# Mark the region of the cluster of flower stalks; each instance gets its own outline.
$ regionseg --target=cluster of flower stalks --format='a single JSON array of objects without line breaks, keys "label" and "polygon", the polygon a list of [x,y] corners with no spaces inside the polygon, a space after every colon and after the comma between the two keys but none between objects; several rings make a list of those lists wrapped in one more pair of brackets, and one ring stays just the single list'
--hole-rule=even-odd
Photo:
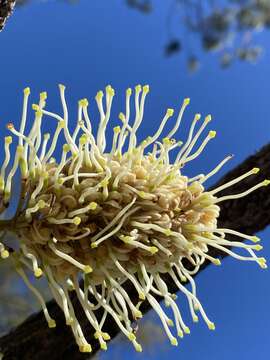
[{"label": "cluster of flower stalks", "polygon": [[[108,148],[106,136],[114,94],[113,87],[107,86],[105,92],[99,91],[95,98],[100,117],[96,136],[92,130],[93,122],[88,113],[88,102],[85,98],[78,102],[78,119],[71,133],[64,85],[59,85],[63,114],[59,115],[46,109],[47,93],[41,93],[38,105],[33,103],[34,119],[31,124],[27,124],[27,112],[30,89],[25,88],[21,123],[18,129],[11,122],[6,126],[12,135],[5,137],[4,151],[5,155],[0,176],[0,213],[8,208],[16,172],[20,170],[21,193],[15,215],[11,220],[0,220],[1,237],[0,250],[2,258],[12,257],[17,271],[40,302],[49,327],[55,327],[56,323],[49,313],[42,295],[32,284],[25,269],[30,269],[37,278],[45,275],[54,298],[63,311],[67,325],[71,327],[80,351],[91,352],[91,348],[76,317],[69,293],[75,291],[87,318],[95,331],[95,338],[99,341],[101,349],[106,350],[110,335],[102,330],[107,315],[114,320],[123,334],[131,341],[137,351],[141,351],[132,322],[143,317],[139,306],[147,300],[157,314],[172,345],[177,345],[177,336],[181,338],[190,331],[183,319],[174,294],[169,291],[163,275],[170,277],[187,299],[192,319],[197,322],[200,315],[211,330],[215,328],[214,323],[209,320],[197,295],[195,283],[192,277],[207,259],[219,266],[221,261],[208,255],[209,247],[221,250],[239,260],[247,260],[258,263],[262,268],[266,268],[266,261],[254,253],[262,247],[256,243],[258,238],[217,226],[220,202],[242,197],[270,182],[266,180],[239,194],[217,197],[220,191],[259,171],[256,167],[232,181],[211,191],[205,191],[204,183],[217,172],[232,156],[227,157],[208,173],[189,178],[181,172],[185,164],[198,157],[210,140],[215,137],[215,131],[211,131],[200,141],[204,129],[211,120],[209,115],[202,121],[200,114],[195,114],[185,143],[175,140],[185,109],[189,103],[189,99],[185,99],[178,114],[174,117],[174,109],[168,109],[155,132],[139,143],[137,133],[143,119],[145,99],[149,90],[148,86],[136,86],[133,94],[130,88],[126,90],[125,110],[119,114],[120,125],[113,128],[112,146]],[[13,232],[18,240],[18,249],[12,251],[4,239],[6,232]],[[125,288],[125,281],[132,283],[138,295],[137,301],[131,300]],[[55,132],[43,134],[42,128],[45,121],[55,121],[56,127]],[[163,297],[168,310],[167,314],[154,297]],[[246,250],[247,256],[231,251],[231,246]],[[12,160],[10,149],[11,143],[16,143],[16,152]],[[230,242],[227,238],[228,234],[239,237],[239,241]],[[63,145],[62,152],[58,158],[56,148],[59,144]],[[182,284],[186,281],[191,283],[191,291]],[[97,311],[103,308],[103,317],[97,317]],[[136,110],[133,117],[130,113],[131,108]],[[242,243],[243,238],[250,243]]]}]

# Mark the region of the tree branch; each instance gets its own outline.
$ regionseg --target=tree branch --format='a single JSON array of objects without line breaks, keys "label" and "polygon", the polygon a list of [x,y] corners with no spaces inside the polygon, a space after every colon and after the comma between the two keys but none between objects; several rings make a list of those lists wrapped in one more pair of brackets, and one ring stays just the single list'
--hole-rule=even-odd
[{"label": "tree branch", "polygon": [[0,31],[4,28],[7,18],[11,15],[16,3],[16,0],[0,0]]},{"label": "tree branch", "polygon": [[[70,360],[74,360],[89,359],[89,354],[83,354],[78,351],[78,348],[74,341],[70,328],[65,325],[65,320],[61,310],[52,299],[47,305],[50,313],[57,323],[57,327],[53,329],[48,328],[42,312],[32,315],[20,325],[8,334],[0,338],[0,350],[4,355],[3,360],[30,360],[28,359],[37,360],[57,360],[61,359]],[[249,234],[254,234],[264,229],[270,222],[270,202],[269,189],[263,188],[242,199],[223,202],[221,206],[221,214],[219,218],[219,226],[231,228]],[[241,192],[245,189],[250,187],[267,177],[270,178],[270,144],[264,147],[254,155],[249,157],[241,164],[225,175],[215,186],[220,185],[231,180],[255,167],[261,168],[261,172],[256,176],[251,176],[227,190],[229,194]],[[79,303],[75,295],[72,299],[77,317],[80,323],[85,330],[87,337],[93,348],[93,354],[99,350],[99,345],[94,338],[94,331],[89,324]],[[112,338],[116,336],[119,332],[117,325],[109,318],[106,322],[103,330],[109,332]],[[137,291],[127,282],[126,287],[132,301],[137,302]],[[167,283],[169,288],[172,293],[178,290],[168,277]],[[226,254],[222,254],[216,250],[212,249],[209,253],[213,256],[226,256]],[[151,308],[145,301],[142,305],[141,310],[145,313]],[[206,267],[209,263],[205,262],[199,271]],[[102,310],[97,316],[102,316]],[[223,190],[222,195],[227,193]]]}]

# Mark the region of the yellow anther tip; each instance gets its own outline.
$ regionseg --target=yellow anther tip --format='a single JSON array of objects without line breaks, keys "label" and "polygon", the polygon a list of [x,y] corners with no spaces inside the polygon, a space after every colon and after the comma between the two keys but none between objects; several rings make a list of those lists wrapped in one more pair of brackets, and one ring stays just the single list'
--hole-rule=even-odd
[{"label": "yellow anther tip", "polygon": [[173,320],[169,319],[168,318],[167,323],[170,327],[174,327],[174,323]]},{"label": "yellow anther tip", "polygon": [[70,145],[68,144],[64,144],[63,147],[63,151],[65,152],[69,152],[70,150]]},{"label": "yellow anther tip", "polygon": [[121,121],[125,121],[125,115],[121,112],[120,111],[118,118],[119,116],[119,118]]},{"label": "yellow anther tip", "polygon": [[35,112],[36,111],[40,110],[40,107],[36,104],[32,104],[32,108]]},{"label": "yellow anther tip", "polygon": [[217,266],[221,265],[221,261],[218,259],[216,259],[213,261],[214,265],[218,265]]},{"label": "yellow anther tip", "polygon": [[50,321],[49,319],[48,326],[50,328],[55,328],[56,327],[56,323],[55,320],[51,319]]},{"label": "yellow anther tip", "polygon": [[98,100],[102,99],[103,95],[104,97],[103,90],[102,92],[101,90],[97,92],[96,96],[96,100]]},{"label": "yellow anther tip", "polygon": [[185,98],[184,100],[184,104],[187,105],[190,103],[190,98]]},{"label": "yellow anther tip", "polygon": [[97,206],[97,203],[95,202],[91,202],[89,205],[89,209],[92,210],[96,210]]},{"label": "yellow anther tip", "polygon": [[82,107],[87,106],[88,106],[88,101],[85,97],[84,99],[80,99],[78,102],[78,105]]},{"label": "yellow anther tip", "polygon": [[116,134],[120,133],[121,130],[120,126],[117,126],[113,128],[114,133]]},{"label": "yellow anther tip", "polygon": [[84,267],[84,273],[87,274],[92,272],[93,270],[91,266],[87,265]]},{"label": "yellow anther tip", "polygon": [[260,267],[264,269],[267,268],[266,259],[262,257],[263,258],[259,258],[258,260],[258,264],[260,265]]},{"label": "yellow anther tip", "polygon": [[256,236],[253,236],[250,238],[252,242],[256,243],[260,241],[260,238]]},{"label": "yellow anther tip", "polygon": [[201,118],[201,114],[197,113],[195,116],[195,120],[197,121]]},{"label": "yellow anther tip", "polygon": [[197,323],[199,320],[198,316],[194,315],[196,316],[193,316],[193,322]]},{"label": "yellow anther tip", "polygon": [[126,95],[130,96],[132,93],[132,89],[130,88],[129,87],[126,91]]},{"label": "yellow anther tip", "polygon": [[61,91],[65,90],[66,87],[64,86],[66,85],[60,84],[59,83],[59,88]]},{"label": "yellow anther tip", "polygon": [[263,249],[263,246],[261,245],[255,245],[254,248],[256,251],[259,251]]},{"label": "yellow anther tip", "polygon": [[111,96],[112,98],[115,94],[115,93],[114,89],[110,87],[110,88],[107,89],[106,87],[106,91],[107,95]]},{"label": "yellow anther tip", "polygon": [[83,345],[79,346],[79,351],[83,353],[88,353],[92,352],[92,348],[90,344],[86,344],[88,345]]},{"label": "yellow anther tip", "polygon": [[102,336],[104,340],[110,340],[111,338],[109,334],[105,332],[102,332]]},{"label": "yellow anther tip", "polygon": [[168,117],[169,116],[172,116],[174,113],[174,109],[170,108],[168,108],[166,113]]},{"label": "yellow anther tip", "polygon": [[185,327],[184,330],[185,334],[190,334],[190,330],[189,327]]},{"label": "yellow anther tip", "polygon": [[255,166],[252,170],[253,174],[257,174],[260,170],[260,168],[256,167]]},{"label": "yellow anther tip", "polygon": [[106,91],[110,91],[112,88],[110,84],[108,84],[105,89]]},{"label": "yellow anther tip", "polygon": [[110,84],[108,85],[107,85],[105,89],[106,89],[106,92],[113,93],[114,95],[114,90]]},{"label": "yellow anther tip", "polygon": [[135,346],[135,350],[138,352],[142,352],[142,346],[140,344],[136,344]]},{"label": "yellow anther tip", "polygon": [[43,273],[42,269],[38,268],[34,271],[34,273],[35,277],[39,278],[40,277],[44,274]]},{"label": "yellow anther tip", "polygon": [[91,248],[94,249],[92,248],[97,248],[97,246],[98,246],[96,242],[92,242],[94,243],[91,243]]},{"label": "yellow anther tip", "polygon": [[29,95],[30,93],[30,89],[31,88],[27,87],[23,90],[24,94],[25,95]]},{"label": "yellow anther tip", "polygon": [[172,235],[172,231],[170,229],[166,229],[164,232],[165,235],[167,236],[171,236]]},{"label": "yellow anther tip", "polygon": [[38,203],[38,207],[41,209],[45,207],[46,205],[45,201],[43,200],[39,200]]},{"label": "yellow anther tip", "polygon": [[265,179],[262,184],[264,185],[262,186],[268,186],[270,184],[270,180],[269,179]]},{"label": "yellow anther tip", "polygon": [[171,140],[167,137],[166,137],[162,139],[164,145],[171,145]]},{"label": "yellow anther tip", "polygon": [[76,225],[79,225],[81,222],[81,218],[80,217],[76,217],[73,219],[73,223]]},{"label": "yellow anther tip", "polygon": [[148,93],[150,89],[149,86],[150,85],[144,85],[143,87],[143,91],[144,93]]},{"label": "yellow anther tip", "polygon": [[146,194],[145,193],[144,191],[139,191],[138,194],[141,198],[144,198]]},{"label": "yellow anther tip", "polygon": [[5,143],[7,144],[11,144],[12,142],[12,137],[11,136],[7,136],[6,138],[5,136]]},{"label": "yellow anther tip", "polygon": [[211,321],[208,325],[209,330],[215,330],[215,324],[212,322]]},{"label": "yellow anther tip", "polygon": [[142,318],[142,316],[143,316],[141,311],[138,310],[134,312],[134,316],[137,318]]},{"label": "yellow anther tip", "polygon": [[145,298],[146,298],[144,293],[139,293],[139,299],[141,300],[145,300]]},{"label": "yellow anther tip", "polygon": [[46,100],[47,98],[47,92],[43,91],[45,92],[41,92],[40,95],[40,100]]},{"label": "yellow anther tip", "polygon": [[1,258],[3,259],[7,259],[9,256],[9,251],[7,250],[3,250],[1,253]]},{"label": "yellow anther tip", "polygon": [[212,130],[210,131],[209,132],[209,137],[212,138],[216,137],[216,131]]},{"label": "yellow anther tip", "polygon": [[136,337],[133,333],[129,333],[128,338],[130,341],[134,341],[136,338]]},{"label": "yellow anther tip", "polygon": [[87,136],[85,134],[81,136],[79,140],[80,144],[82,145],[86,144],[87,140]]},{"label": "yellow anther tip", "polygon": [[212,116],[211,115],[207,115],[205,119],[206,122],[210,122],[212,120]]},{"label": "yellow anther tip", "polygon": [[171,345],[176,346],[178,345],[178,342],[176,338],[172,338],[170,342],[171,342]]},{"label": "yellow anther tip", "polygon": [[104,341],[102,344],[101,342],[100,348],[105,351],[107,350],[107,345]]},{"label": "yellow anther tip", "polygon": [[44,140],[49,140],[50,138],[50,134],[49,133],[45,133],[44,136]]},{"label": "yellow anther tip", "polygon": [[136,93],[137,92],[140,92],[142,88],[141,85],[138,84],[135,88]]},{"label": "yellow anther tip", "polygon": [[151,246],[153,247],[149,247],[151,248],[149,249],[152,254],[156,254],[158,252],[158,248],[154,246]]},{"label": "yellow anther tip", "polygon": [[178,331],[177,333],[178,337],[183,338],[184,335],[182,331]]}]

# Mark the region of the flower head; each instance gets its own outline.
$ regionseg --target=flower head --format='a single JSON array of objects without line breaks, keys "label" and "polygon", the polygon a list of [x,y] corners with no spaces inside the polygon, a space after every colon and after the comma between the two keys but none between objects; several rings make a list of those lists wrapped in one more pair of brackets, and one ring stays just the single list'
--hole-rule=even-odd
[{"label": "flower head", "polygon": [[[212,331],[216,327],[208,318],[196,293],[196,286],[192,277],[206,259],[219,266],[220,260],[209,255],[209,247],[221,250],[238,259],[257,262],[262,268],[266,267],[265,259],[257,257],[254,251],[261,249],[261,245],[230,241],[225,237],[229,234],[255,242],[259,239],[230,229],[218,228],[217,221],[220,210],[219,203],[228,199],[238,198],[270,183],[266,180],[240,194],[218,197],[220,191],[260,171],[255,168],[230,182],[210,191],[205,190],[204,183],[220,169],[232,156],[228,156],[207,174],[201,174],[191,179],[184,175],[183,168],[190,161],[198,157],[209,141],[215,137],[216,132],[211,130],[201,142],[200,137],[211,118],[210,114],[201,120],[201,114],[194,115],[186,142],[175,141],[175,137],[190,99],[185,99],[175,120],[171,119],[174,114],[173,108],[167,110],[157,130],[140,143],[136,136],[143,118],[145,100],[150,87],[137,85],[135,89],[135,119],[130,121],[130,104],[132,100],[132,90],[127,88],[125,111],[119,114],[120,125],[113,128],[113,136],[111,148],[107,145],[106,133],[115,92],[111,86],[107,86],[105,92],[99,91],[95,98],[100,116],[97,134],[93,134],[91,121],[88,112],[88,99],[79,100],[77,124],[72,134],[68,122],[68,112],[63,84],[59,86],[63,112],[61,116],[46,109],[47,93],[41,93],[39,103],[31,105],[36,114],[31,129],[26,135],[27,108],[30,91],[28,87],[24,91],[23,111],[20,128],[16,129],[11,122],[6,126],[12,135],[5,138],[5,156],[0,175],[0,208],[2,213],[9,205],[13,180],[18,167],[21,174],[21,194],[15,216],[11,220],[0,221],[0,230],[14,232],[19,242],[19,250],[12,253],[16,269],[40,302],[49,326],[56,327],[55,321],[51,317],[42,296],[30,282],[24,270],[25,266],[31,269],[37,278],[45,274],[52,294],[64,313],[67,325],[71,326],[77,343],[82,352],[88,352],[92,350],[85,338],[70,300],[69,291],[75,290],[86,316],[93,327],[101,348],[106,350],[106,342],[111,337],[102,330],[106,318],[109,314],[137,350],[141,351],[131,322],[142,317],[140,306],[146,299],[158,315],[173,346],[178,344],[169,326],[175,324],[178,337],[190,332],[176,303],[176,295],[169,292],[163,274],[168,274],[181,292],[186,295],[193,321],[198,321],[198,312]],[[56,128],[53,134],[42,133],[42,123],[45,117],[56,119]],[[133,303],[123,284],[128,280],[132,283],[138,294],[138,301]],[[169,318],[155,299],[156,295],[164,298],[166,305],[172,308],[174,320]],[[230,250],[231,245],[247,250],[248,256],[242,256]],[[9,247],[0,242],[1,258],[9,257]],[[61,134],[64,139],[61,156],[57,158],[56,147],[61,141]],[[10,145],[18,141],[14,158],[11,162]],[[97,308],[105,309],[102,319],[96,319]],[[192,285],[191,291],[182,285],[187,279]],[[171,130],[164,134],[166,123],[171,122]],[[85,285],[83,290],[79,283],[81,279]]]}]

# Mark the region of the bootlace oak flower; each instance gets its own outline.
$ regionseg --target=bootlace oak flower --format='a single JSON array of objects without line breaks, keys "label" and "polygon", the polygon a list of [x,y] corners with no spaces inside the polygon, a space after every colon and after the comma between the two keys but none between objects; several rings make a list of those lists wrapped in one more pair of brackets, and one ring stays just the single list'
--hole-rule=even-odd
[{"label": "bootlace oak flower", "polygon": [[[9,206],[14,176],[19,168],[21,176],[21,193],[15,216],[9,220],[1,220],[0,228],[4,236],[7,231],[13,232],[18,240],[19,248],[11,254],[17,271],[40,302],[49,327],[55,327],[56,323],[51,317],[41,294],[32,284],[26,275],[25,268],[31,269],[37,278],[45,274],[53,296],[65,315],[66,323],[72,330],[80,351],[90,352],[91,348],[76,317],[70,297],[70,290],[75,291],[87,318],[95,331],[95,336],[103,350],[111,336],[102,329],[107,316],[111,316],[124,334],[132,343],[137,351],[142,351],[131,322],[142,317],[140,306],[143,301],[148,301],[157,314],[172,345],[177,345],[177,339],[169,327],[175,324],[177,337],[182,337],[190,332],[175,301],[177,296],[169,292],[163,274],[168,274],[181,292],[186,296],[193,321],[197,322],[199,313],[212,331],[215,327],[206,314],[196,292],[196,286],[192,276],[198,271],[205,260],[209,260],[216,265],[220,265],[220,260],[209,255],[208,248],[221,250],[237,259],[252,261],[266,269],[266,260],[256,256],[255,251],[261,249],[257,237],[245,235],[233,230],[218,227],[219,203],[228,199],[240,198],[259,188],[270,184],[268,179],[237,195],[217,197],[220,191],[260,171],[255,168],[235,179],[211,191],[204,190],[204,183],[217,172],[232,156],[227,157],[208,173],[189,178],[182,172],[186,163],[197,158],[211,139],[215,137],[215,131],[210,131],[201,142],[200,137],[211,118],[209,114],[203,121],[197,113],[191,124],[185,143],[174,140],[189,100],[185,99],[175,120],[171,119],[175,113],[171,108],[166,111],[158,129],[142,142],[138,142],[137,133],[143,118],[145,99],[150,87],[137,85],[135,89],[135,119],[130,121],[130,106],[132,99],[132,90],[127,88],[125,110],[119,114],[120,125],[114,127],[111,149],[107,146],[106,130],[109,122],[114,93],[112,86],[107,86],[105,94],[100,90],[95,97],[100,116],[97,134],[93,134],[91,121],[88,112],[88,102],[85,98],[78,102],[78,117],[76,127],[71,134],[64,85],[59,85],[63,112],[61,116],[46,109],[46,92],[41,93],[39,103],[32,105],[35,115],[30,131],[26,133],[27,110],[30,92],[29,88],[25,88],[21,124],[17,130],[11,122],[6,126],[12,135],[5,137],[4,149],[5,155],[0,174],[0,208],[2,213]],[[47,116],[56,122],[55,132],[43,134],[42,124]],[[132,283],[139,296],[135,304],[123,286],[127,280]],[[173,319],[169,318],[154,296],[161,296],[165,301],[165,305],[172,309]],[[0,252],[3,259],[8,258],[10,249],[4,240],[0,244]],[[227,239],[227,234],[251,241],[250,243],[232,242]],[[246,249],[247,257],[231,250],[231,246]],[[11,142],[18,143],[13,161],[10,151]],[[62,151],[58,159],[56,148],[61,141],[63,146]],[[96,312],[101,307],[104,311],[102,318],[97,319]],[[184,281],[190,281],[191,291],[182,285]],[[166,134],[167,121],[171,123],[171,130]],[[81,279],[85,285],[82,289],[79,283]]]}]

